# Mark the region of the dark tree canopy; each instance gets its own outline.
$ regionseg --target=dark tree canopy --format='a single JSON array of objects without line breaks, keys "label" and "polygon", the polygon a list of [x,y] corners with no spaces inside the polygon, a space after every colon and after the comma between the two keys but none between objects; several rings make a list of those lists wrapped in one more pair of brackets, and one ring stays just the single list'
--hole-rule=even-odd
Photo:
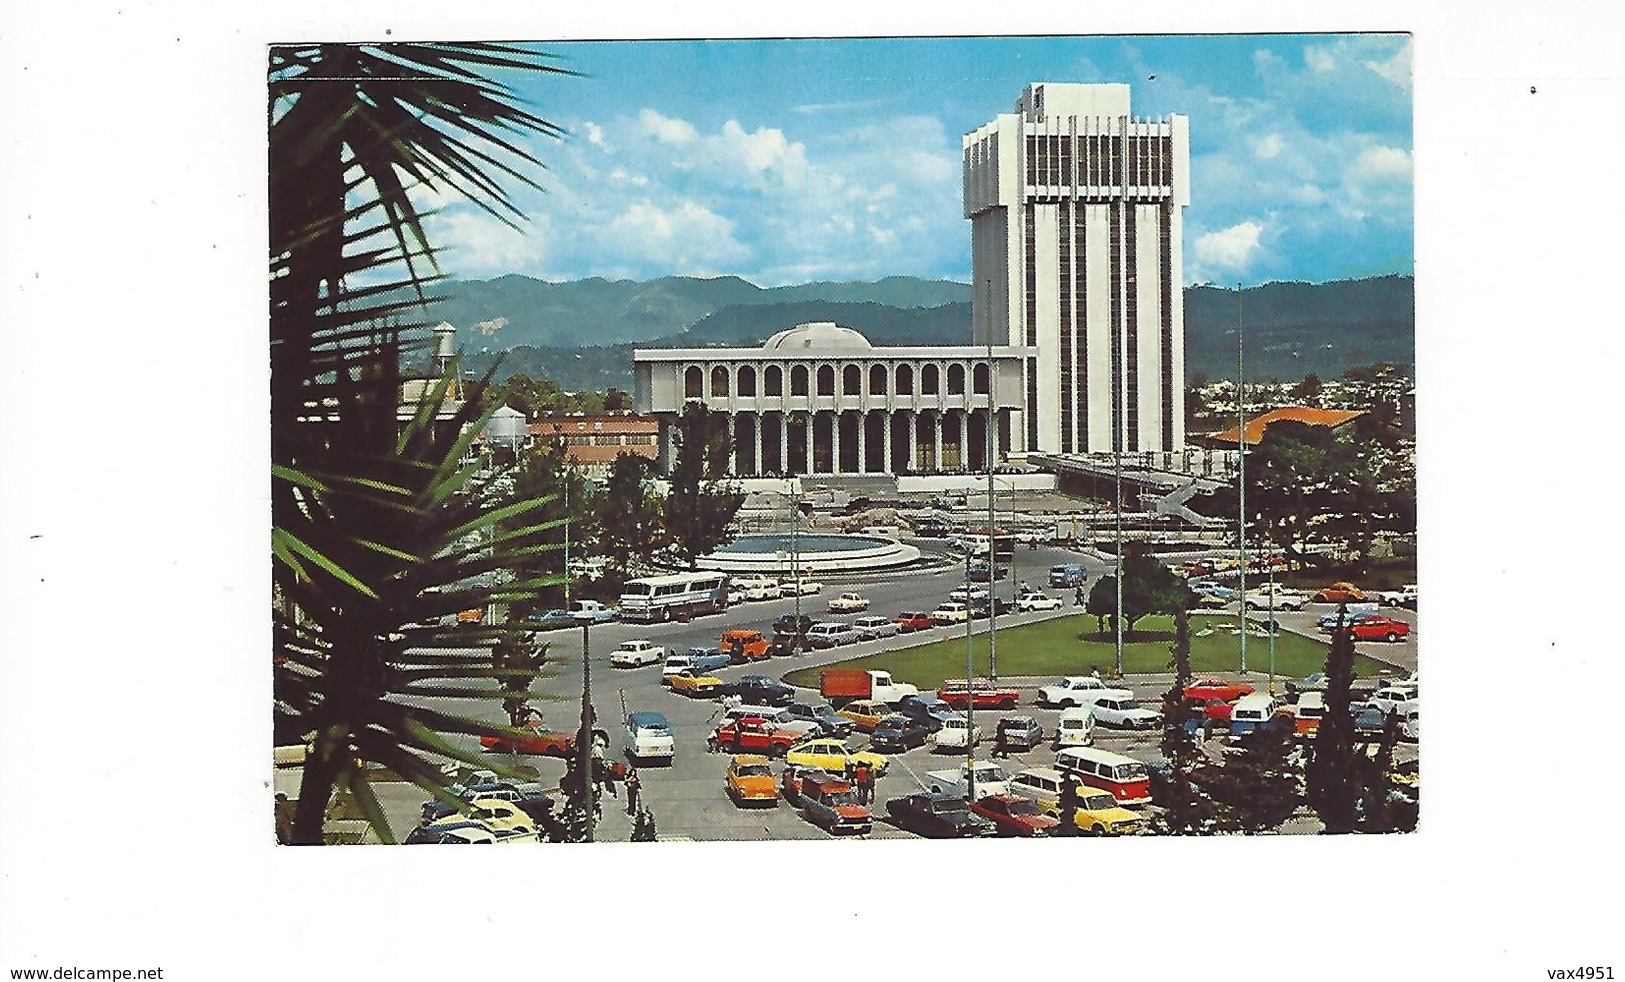
[{"label": "dark tree canopy", "polygon": [[722,486],[732,445],[726,413],[710,411],[702,402],[694,401],[686,404],[677,424],[677,453],[669,476],[670,486],[664,509],[665,526],[677,555],[687,565],[692,566],[694,560],[731,540],[729,527],[743,501],[743,495]]},{"label": "dark tree canopy", "polygon": [[[1171,614],[1188,609],[1194,600],[1186,582],[1155,557],[1143,543],[1125,543],[1123,557],[1122,615],[1125,632],[1132,632],[1135,623],[1149,613]],[[1098,580],[1089,594],[1087,611],[1098,618],[1114,617],[1117,612],[1116,579],[1109,575]]]}]

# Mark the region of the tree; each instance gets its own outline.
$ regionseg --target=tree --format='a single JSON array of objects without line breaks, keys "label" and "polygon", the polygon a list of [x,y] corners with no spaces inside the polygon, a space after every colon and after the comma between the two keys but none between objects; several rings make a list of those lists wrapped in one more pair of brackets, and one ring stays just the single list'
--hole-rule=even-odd
[{"label": "tree", "polygon": [[[517,106],[510,91],[478,74],[493,68],[557,72],[535,53],[510,46],[478,44],[313,44],[272,48],[268,72],[268,123],[273,595],[275,731],[310,744],[289,839],[317,845],[334,789],[345,791],[385,842],[394,840],[368,780],[367,764],[380,764],[440,795],[445,791],[438,758],[490,766],[444,736],[495,732],[493,725],[422,706],[421,697],[452,694],[500,699],[505,688],[525,680],[522,668],[493,688],[468,685],[497,671],[492,655],[427,654],[406,644],[402,626],[529,595],[538,585],[503,574],[513,554],[533,546],[531,534],[474,535],[540,507],[537,501],[503,501],[470,486],[465,452],[484,422],[488,378],[474,382],[463,401],[452,399],[456,365],[424,394],[410,420],[400,423],[401,367],[405,348],[426,346],[422,311],[439,270],[412,195],[425,188],[462,196],[505,222],[518,215],[494,174],[534,185],[518,168],[539,164],[510,138],[525,133],[557,134],[557,128]],[[474,643],[497,644],[510,629],[486,624],[464,635]]]},{"label": "tree", "polygon": [[566,558],[566,535],[573,555],[582,554],[598,535],[596,498],[598,494],[592,482],[569,466],[563,445],[544,439],[541,445],[531,450],[523,457],[514,474],[514,497],[518,499],[542,499],[543,503],[536,510],[509,524],[517,528],[520,521],[528,524],[538,539],[538,547],[518,559],[518,568],[530,576],[548,580],[550,584],[533,601],[518,604],[518,612],[521,616],[537,605],[555,605],[562,597]]},{"label": "tree", "polygon": [[[1149,613],[1166,613],[1171,615],[1188,608],[1195,599],[1185,581],[1154,557],[1145,543],[1125,543],[1123,557],[1122,617],[1125,623],[1125,632],[1131,633],[1136,622]],[[1088,598],[1087,611],[1101,619],[1117,615],[1116,580],[1114,576],[1106,576],[1097,581]]]},{"label": "tree", "polygon": [[1298,766],[1295,760],[1294,725],[1289,717],[1276,716],[1242,737],[1236,746],[1228,750],[1227,758],[1212,787],[1214,797],[1228,806],[1230,822],[1241,831],[1258,832],[1276,828],[1293,814],[1299,803],[1298,784]]},{"label": "tree", "polygon": [[1167,776],[1157,789],[1155,797],[1162,810],[1156,820],[1159,830],[1171,833],[1200,833],[1214,830],[1219,821],[1221,809],[1210,797],[1197,788],[1191,779],[1193,771],[1207,762],[1205,754],[1195,740],[1193,728],[1202,722],[1202,711],[1185,698],[1184,692],[1191,682],[1189,615],[1185,609],[1174,613],[1175,636],[1170,652],[1175,678],[1163,701],[1165,722],[1160,751],[1170,767]]},{"label": "tree", "polygon": [[665,527],[681,560],[691,568],[696,557],[707,554],[732,539],[729,527],[743,501],[743,495],[725,487],[719,482],[726,476],[728,460],[733,448],[725,414],[709,411],[702,402],[692,401],[686,404],[677,424],[677,453],[669,478],[670,486],[664,508]]},{"label": "tree", "polygon": [[632,406],[632,398],[630,394],[616,387],[611,387],[604,393],[603,409],[607,412],[621,412],[630,410]]},{"label": "tree", "polygon": [[645,479],[650,467],[650,460],[639,455],[623,452],[613,462],[600,502],[598,519],[603,547],[615,570],[624,574],[631,556],[648,556],[658,543],[661,533],[661,506],[645,485]]},{"label": "tree", "polygon": [[1323,389],[1323,382],[1316,373],[1308,373],[1301,382],[1292,389],[1290,394],[1292,398],[1306,403],[1313,404],[1318,400]]},{"label": "tree", "polygon": [[1339,622],[1335,628],[1326,666],[1327,687],[1325,698],[1326,710],[1317,731],[1313,756],[1306,769],[1306,797],[1321,819],[1326,833],[1350,833],[1357,827],[1361,784],[1357,766],[1353,719],[1350,712],[1354,649],[1353,634],[1342,629],[1347,613],[1346,604],[1339,607]]}]

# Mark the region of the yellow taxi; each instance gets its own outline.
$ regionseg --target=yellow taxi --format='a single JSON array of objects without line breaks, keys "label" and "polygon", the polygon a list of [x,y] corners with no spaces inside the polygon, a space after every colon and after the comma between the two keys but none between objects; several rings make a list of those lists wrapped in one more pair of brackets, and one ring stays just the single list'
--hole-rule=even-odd
[{"label": "yellow taxi", "polygon": [[[1111,792],[1085,787],[1079,788],[1077,805],[1074,811],[1074,823],[1081,832],[1098,835],[1112,835],[1133,834],[1141,830],[1143,823],[1142,816],[1119,805]],[[1050,813],[1060,817],[1058,800],[1054,811]]]},{"label": "yellow taxi", "polygon": [[732,756],[725,777],[726,790],[736,805],[752,802],[756,803],[765,802],[771,805],[777,805],[778,789],[768,759],[764,756],[752,754],[741,754]]},{"label": "yellow taxi", "polygon": [[868,751],[850,751],[843,740],[829,738],[817,738],[805,741],[790,748],[785,757],[786,764],[818,767],[835,774],[843,774],[848,764],[867,763],[877,777],[885,773],[888,762],[885,756]]},{"label": "yellow taxi", "polygon": [[672,691],[693,697],[709,697],[715,695],[717,690],[723,683],[722,679],[705,672],[692,669],[684,669],[680,673],[666,677]]},{"label": "yellow taxi", "polygon": [[892,710],[886,704],[872,700],[857,700],[836,711],[836,715],[851,719],[858,730],[867,733],[872,733],[882,719],[891,714]]}]

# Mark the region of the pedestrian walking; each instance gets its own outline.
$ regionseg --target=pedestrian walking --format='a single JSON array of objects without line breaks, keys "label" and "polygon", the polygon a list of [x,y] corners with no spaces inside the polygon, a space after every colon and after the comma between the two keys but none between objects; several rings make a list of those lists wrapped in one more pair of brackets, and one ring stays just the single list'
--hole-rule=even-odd
[{"label": "pedestrian walking", "polygon": [[1084,602],[1084,594],[1082,586],[1080,585],[1075,588],[1074,603],[1075,606],[1083,606]]},{"label": "pedestrian walking", "polygon": [[1077,777],[1069,772],[1064,778],[1059,799],[1059,808],[1061,823],[1059,834],[1069,836],[1074,834],[1076,830],[1076,811],[1079,800],[1077,790]]},{"label": "pedestrian walking", "polygon": [[641,783],[635,768],[629,770],[626,780],[627,800],[627,806],[626,810],[628,815],[635,815],[638,809]]},{"label": "pedestrian walking", "polygon": [[1005,758],[1009,756],[1006,743],[1007,739],[1006,732],[1002,725],[996,728],[994,742],[993,755],[994,759]]},{"label": "pedestrian walking", "polygon": [[872,770],[866,762],[861,762],[855,766],[855,779],[860,803],[867,805],[873,802],[874,780]]}]

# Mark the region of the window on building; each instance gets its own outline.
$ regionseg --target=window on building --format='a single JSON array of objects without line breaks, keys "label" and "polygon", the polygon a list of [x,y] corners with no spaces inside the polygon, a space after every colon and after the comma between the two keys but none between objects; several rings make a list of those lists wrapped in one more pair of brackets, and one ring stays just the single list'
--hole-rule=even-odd
[{"label": "window on building", "polygon": [[770,365],[764,371],[764,395],[772,397],[780,397],[783,393],[783,386],[782,369],[776,365]]},{"label": "window on building", "polygon": [[871,395],[884,395],[887,391],[887,371],[886,366],[877,364],[871,367],[869,375],[869,391]]},{"label": "window on building", "polygon": [[973,386],[975,394],[984,395],[989,392],[989,374],[987,365],[979,363],[973,368]]},{"label": "window on building", "polygon": [[921,394],[932,395],[939,394],[939,370],[937,365],[927,364],[921,369]]},{"label": "window on building", "polygon": [[835,392],[835,375],[833,367],[829,365],[820,365],[817,372],[817,395],[822,396],[833,396]]},{"label": "window on building", "polygon": [[842,377],[842,395],[860,395],[862,390],[862,373],[860,367],[850,363],[843,368]]},{"label": "window on building", "polygon": [[713,368],[711,374],[711,396],[716,397],[726,397],[729,392],[729,373],[727,368],[719,365]]},{"label": "window on building", "polygon": [[912,366],[905,364],[897,367],[896,384],[896,392],[901,395],[912,395],[914,391],[914,374]]},{"label": "window on building", "polygon": [[756,393],[756,371],[754,367],[746,365],[739,368],[737,380],[737,395],[746,396],[754,397]]},{"label": "window on building", "polygon": [[689,366],[685,372],[685,385],[684,392],[685,398],[703,398],[703,370],[697,366]]},{"label": "window on building", "polygon": [[947,394],[952,395],[963,395],[965,391],[965,367],[961,364],[956,363],[948,366],[947,377]]},{"label": "window on building", "polygon": [[807,396],[809,392],[809,369],[803,365],[797,365],[792,368],[791,375],[791,396]]}]

